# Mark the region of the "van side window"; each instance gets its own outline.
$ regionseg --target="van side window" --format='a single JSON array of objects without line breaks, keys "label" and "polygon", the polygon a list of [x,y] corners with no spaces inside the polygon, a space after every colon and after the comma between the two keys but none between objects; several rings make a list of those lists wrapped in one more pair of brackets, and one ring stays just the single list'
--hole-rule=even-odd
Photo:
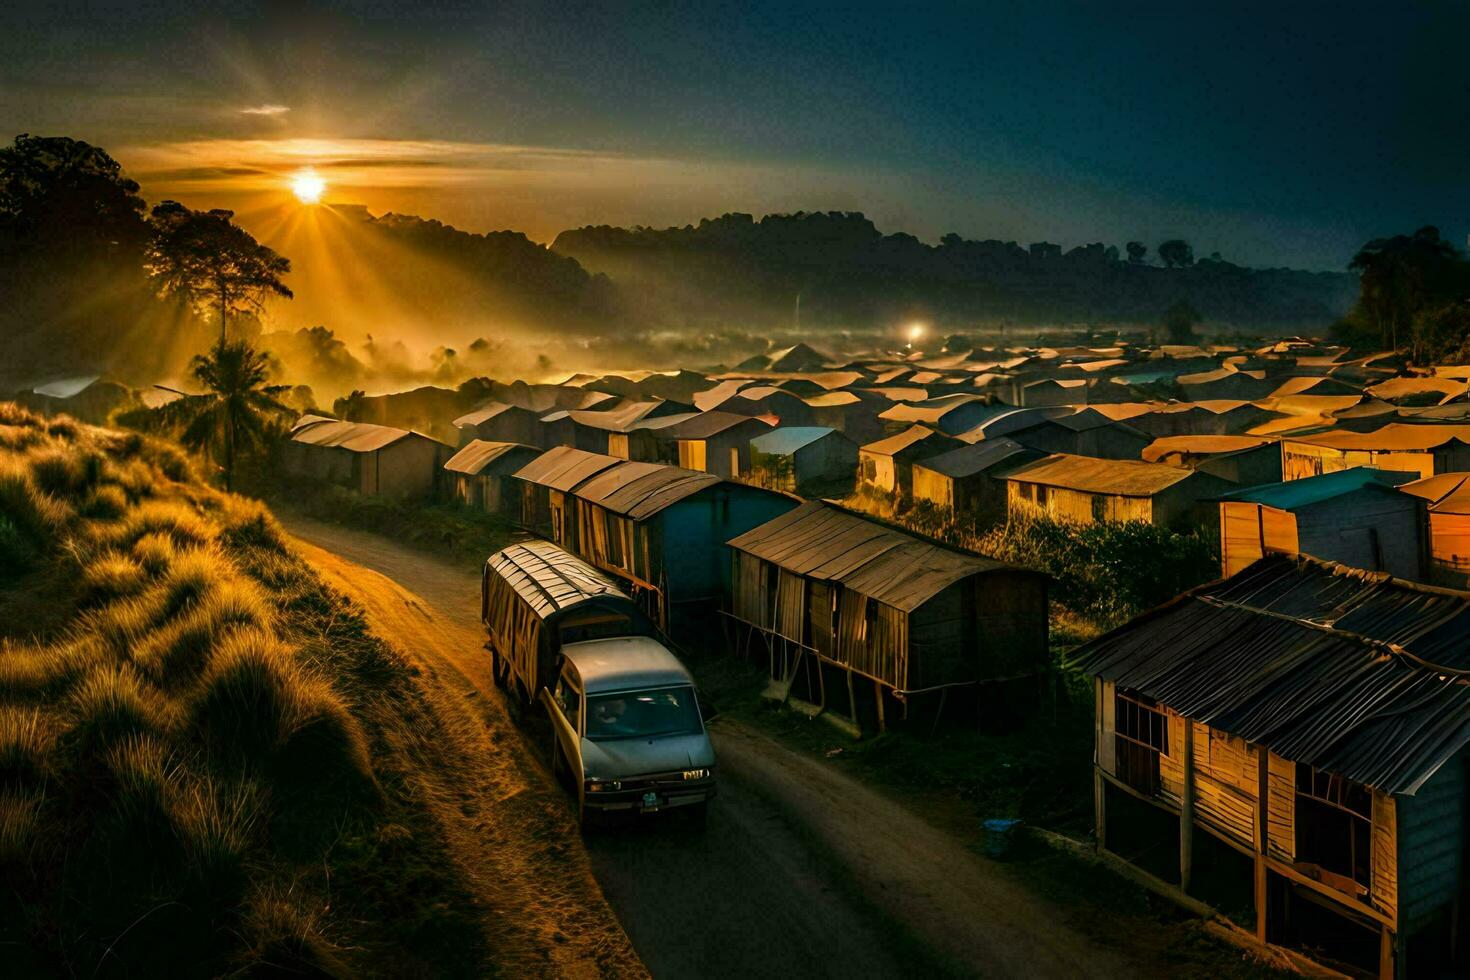
[{"label": "van side window", "polygon": [[559,678],[554,696],[556,702],[563,712],[574,731],[580,733],[579,717],[580,713],[580,693],[568,683],[567,679],[564,675]]}]

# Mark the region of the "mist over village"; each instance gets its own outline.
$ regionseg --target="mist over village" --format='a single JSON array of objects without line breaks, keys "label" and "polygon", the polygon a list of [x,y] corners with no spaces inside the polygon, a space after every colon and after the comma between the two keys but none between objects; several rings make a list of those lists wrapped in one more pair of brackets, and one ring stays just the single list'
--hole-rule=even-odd
[{"label": "mist over village", "polygon": [[1454,978],[1470,972],[1470,188],[1463,4],[969,7],[778,4],[591,7],[347,1],[297,4],[22,3],[0,12],[0,954],[11,977],[1307,977]]}]

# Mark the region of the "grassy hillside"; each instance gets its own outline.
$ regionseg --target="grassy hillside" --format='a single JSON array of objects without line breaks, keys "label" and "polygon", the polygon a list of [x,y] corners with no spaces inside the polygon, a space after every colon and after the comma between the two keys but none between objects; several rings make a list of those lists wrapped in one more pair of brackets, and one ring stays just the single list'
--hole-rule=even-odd
[{"label": "grassy hillside", "polygon": [[455,860],[453,840],[421,774],[455,751],[456,725],[440,718],[424,672],[370,633],[361,614],[290,550],[273,519],[260,506],[195,483],[186,459],[167,445],[0,405],[0,883],[0,945],[13,975],[483,975],[505,962],[489,923],[505,914],[485,901],[485,883]]}]

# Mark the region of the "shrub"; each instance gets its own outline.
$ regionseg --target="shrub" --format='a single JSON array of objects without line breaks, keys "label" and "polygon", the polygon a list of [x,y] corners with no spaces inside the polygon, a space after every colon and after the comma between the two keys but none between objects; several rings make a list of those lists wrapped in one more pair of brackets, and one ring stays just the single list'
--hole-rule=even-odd
[{"label": "shrub", "polygon": [[172,618],[212,593],[232,572],[227,559],[216,551],[200,548],[191,548],[177,553],[162,574],[159,585],[164,597],[165,618]]},{"label": "shrub", "polygon": [[55,644],[35,645],[0,638],[0,699],[31,700],[41,698],[52,699],[91,667],[100,662],[102,654],[98,643],[89,637],[81,636]]},{"label": "shrub", "polygon": [[44,800],[44,793],[38,789],[17,789],[0,787],[0,867],[21,863],[30,855],[40,835],[40,810]]},{"label": "shrub", "polygon": [[285,551],[284,533],[275,519],[262,505],[252,502],[239,502],[230,504],[225,513],[223,526],[220,533],[220,539],[233,549],[255,548],[280,553]]},{"label": "shrub", "polygon": [[214,755],[232,760],[263,763],[273,755],[293,716],[298,689],[305,683],[287,648],[271,635],[259,630],[241,630],[226,638],[217,648],[188,711],[191,725]]},{"label": "shrub", "polygon": [[146,501],[130,510],[119,524],[119,533],[125,543],[132,544],[151,532],[167,535],[177,547],[199,546],[209,542],[213,535],[208,522],[188,506],[178,502]]},{"label": "shrub", "polygon": [[103,520],[115,520],[125,512],[128,502],[127,495],[121,487],[110,484],[103,484],[93,488],[90,493],[78,506],[78,512],[84,517]]},{"label": "shrub", "polygon": [[289,976],[330,980],[351,976],[352,972],[322,933],[318,916],[301,908],[287,893],[271,890],[254,895],[246,911],[242,930],[246,944],[233,975],[250,978],[284,977]]},{"label": "shrub", "polygon": [[168,568],[177,553],[172,538],[165,534],[155,532],[142,535],[132,544],[132,553],[150,574],[159,575]]},{"label": "shrub", "polygon": [[123,665],[93,668],[73,689],[66,705],[72,722],[64,735],[64,743],[75,758],[97,755],[131,737],[160,734],[168,729],[171,717],[170,707],[158,692],[148,686],[130,666]]},{"label": "shrub", "polygon": [[203,672],[210,660],[213,647],[233,630],[244,627],[269,628],[272,618],[271,611],[255,587],[246,580],[237,577],[219,583],[183,616],[176,618],[145,638],[133,652],[133,660],[155,683],[166,688],[176,688],[191,682]]},{"label": "shrub", "polygon": [[84,565],[81,575],[80,588],[84,601],[108,601],[132,595],[140,591],[147,582],[147,573],[141,563],[128,556],[111,553],[91,560]]},{"label": "shrub", "polygon": [[106,751],[104,758],[109,780],[109,795],[112,803],[109,842],[112,846],[126,845],[130,850],[150,855],[150,860],[165,863],[170,854],[177,856],[177,835],[175,831],[175,810],[183,773],[173,755],[162,741],[150,734],[137,733],[124,737]]},{"label": "shrub", "polygon": [[52,771],[52,751],[54,736],[49,720],[37,709],[27,709],[11,706],[0,706],[0,788],[18,788],[40,785]]},{"label": "shrub", "polygon": [[176,810],[179,832],[192,898],[216,909],[230,907],[237,903],[245,881],[245,860],[261,810],[261,796],[250,781],[237,781],[225,786],[216,781],[194,780],[179,800]]},{"label": "shrub", "polygon": [[103,470],[103,457],[94,451],[80,451],[74,447],[59,447],[32,454],[30,458],[30,468],[36,485],[46,493],[62,497],[75,497],[97,484],[101,478]]},{"label": "shrub", "polygon": [[29,469],[20,458],[3,456],[0,460],[0,513],[35,545],[43,545],[53,541],[57,533],[65,528],[71,517],[71,511],[62,501],[49,495],[37,487]]}]

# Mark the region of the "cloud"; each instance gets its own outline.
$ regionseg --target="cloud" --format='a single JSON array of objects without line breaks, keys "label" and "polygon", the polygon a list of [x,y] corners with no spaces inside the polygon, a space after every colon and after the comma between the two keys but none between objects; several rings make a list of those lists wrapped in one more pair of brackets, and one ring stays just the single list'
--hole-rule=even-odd
[{"label": "cloud", "polygon": [[270,117],[279,116],[291,111],[289,106],[277,104],[263,104],[261,105],[243,108],[238,111],[245,115]]}]

